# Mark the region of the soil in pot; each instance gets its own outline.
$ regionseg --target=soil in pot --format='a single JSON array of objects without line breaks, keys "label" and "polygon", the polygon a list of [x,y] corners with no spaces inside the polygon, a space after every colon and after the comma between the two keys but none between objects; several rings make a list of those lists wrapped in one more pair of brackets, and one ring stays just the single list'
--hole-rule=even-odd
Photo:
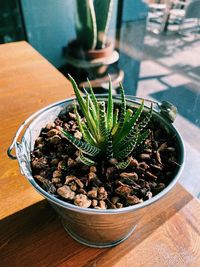
[{"label": "soil in pot", "polygon": [[71,106],[69,106],[63,110],[55,121],[46,125],[42,130],[35,143],[34,150],[31,155],[31,163],[33,176],[39,185],[48,192],[61,199],[76,206],[97,209],[115,209],[137,204],[142,202],[151,198],[163,190],[172,180],[178,169],[178,152],[175,144],[174,139],[155,117],[148,126],[151,131],[150,135],[142,145],[130,155],[131,161],[129,166],[122,170],[114,166],[112,162],[106,164],[102,158],[93,166],[85,166],[79,159],[79,151],[61,135],[56,126],[61,126],[72,134],[78,139],[82,139],[82,135],[78,128],[76,121],[75,115]]}]

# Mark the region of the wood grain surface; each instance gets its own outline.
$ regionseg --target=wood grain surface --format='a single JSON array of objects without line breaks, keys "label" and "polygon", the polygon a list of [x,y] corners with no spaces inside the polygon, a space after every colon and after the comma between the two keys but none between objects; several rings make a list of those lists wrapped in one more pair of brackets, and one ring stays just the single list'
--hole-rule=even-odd
[{"label": "wood grain surface", "polygon": [[76,242],[64,231],[59,219],[47,202],[37,193],[20,173],[17,162],[7,158],[6,151],[18,127],[30,114],[51,103],[65,98],[72,95],[72,89],[67,79],[63,76],[28,44],[24,42],[20,42],[0,45],[0,114],[1,118],[0,133],[0,248],[0,266],[10,267],[15,266],[68,266],[72,267],[109,266],[125,267],[140,266],[174,266],[186,267],[191,266],[200,266],[200,204],[197,200],[178,184],[166,197],[146,208],[146,213],[139,223],[135,231],[128,240],[117,246],[109,249],[96,249],[87,247]]}]

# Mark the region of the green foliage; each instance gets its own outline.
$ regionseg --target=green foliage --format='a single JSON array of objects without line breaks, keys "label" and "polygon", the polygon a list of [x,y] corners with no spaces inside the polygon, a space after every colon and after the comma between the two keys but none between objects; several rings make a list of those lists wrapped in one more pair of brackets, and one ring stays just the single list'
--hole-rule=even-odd
[{"label": "green foliage", "polygon": [[82,45],[86,49],[99,49],[104,47],[106,42],[106,36],[108,31],[112,10],[113,4],[113,0],[76,0],[77,11],[76,16],[76,28],[77,38]]},{"label": "green foliage", "polygon": [[95,12],[93,2],[93,0],[76,0],[77,11],[76,16],[76,30],[77,38],[82,44],[84,48],[89,49],[93,49],[96,47],[97,39],[97,29]]},{"label": "green foliage", "polygon": [[[145,130],[151,118],[153,106],[151,106],[150,110],[145,112],[141,118],[144,108],[144,100],[138,108],[131,109],[130,107],[126,109],[126,100],[122,84],[120,85],[121,95],[121,103],[118,108],[114,107],[112,95],[112,85],[110,80],[108,97],[107,101],[98,101],[94,94],[94,93],[90,85],[90,92],[85,92],[85,98],[81,95],[76,83],[73,78],[69,75],[70,80],[74,89],[76,96],[77,104],[74,102],[74,111],[76,115],[77,123],[84,139],[80,140],[76,139],[73,135],[62,129],[63,135],[74,145],[80,150],[80,160],[87,165],[93,165],[100,160],[113,162],[119,168],[126,168],[129,164],[129,157],[133,150],[143,143],[149,135],[150,130]],[[78,110],[80,110],[85,119],[86,120],[82,120]]]}]

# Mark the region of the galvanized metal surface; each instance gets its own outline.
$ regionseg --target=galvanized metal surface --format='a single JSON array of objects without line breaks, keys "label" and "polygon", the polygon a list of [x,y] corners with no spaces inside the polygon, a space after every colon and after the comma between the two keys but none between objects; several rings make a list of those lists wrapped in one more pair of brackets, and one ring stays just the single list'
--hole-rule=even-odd
[{"label": "galvanized metal surface", "polygon": [[[171,190],[179,178],[184,164],[184,149],[182,139],[179,133],[173,126],[167,116],[163,117],[160,108],[161,104],[154,102],[154,109],[153,116],[160,120],[163,126],[164,127],[175,136],[175,142],[179,151],[179,162],[180,166],[174,178],[168,186],[161,192],[149,200],[136,205],[118,209],[99,210],[88,208],[83,208],[67,203],[48,193],[39,186],[33,178],[30,163],[30,154],[34,147],[35,140],[39,135],[42,128],[49,122],[54,121],[60,112],[68,105],[72,103],[73,98],[55,103],[39,111],[28,118],[20,127],[15,136],[11,145],[8,150],[8,155],[13,159],[17,158],[21,172],[41,195],[43,195],[51,204],[61,217],[64,227],[73,238],[84,244],[95,247],[108,247],[113,246],[121,242],[127,238],[136,226],[141,217],[143,216],[146,211],[146,207],[158,200]],[[141,101],[141,99],[137,97],[127,96],[129,100],[126,104],[133,106],[138,105]],[[147,109],[150,105],[151,101],[145,99],[145,105]],[[26,129],[20,141],[17,141],[25,126]],[[116,95],[114,96],[115,102],[119,102],[120,98]],[[106,99],[106,95],[99,95],[97,98]],[[12,155],[12,149],[15,148],[16,156]]]}]

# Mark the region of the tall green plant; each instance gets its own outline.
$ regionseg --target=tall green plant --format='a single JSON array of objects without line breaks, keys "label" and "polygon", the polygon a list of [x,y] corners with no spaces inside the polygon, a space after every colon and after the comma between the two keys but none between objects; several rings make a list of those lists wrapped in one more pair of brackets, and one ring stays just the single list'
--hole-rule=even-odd
[{"label": "tall green plant", "polygon": [[[149,112],[146,112],[141,120],[141,116],[144,108],[144,100],[134,113],[132,109],[126,107],[126,100],[122,84],[120,84],[121,98],[121,104],[114,109],[114,105],[112,95],[112,85],[110,80],[109,87],[109,92],[107,101],[98,101],[94,94],[92,87],[90,85],[90,93],[86,92],[85,98],[82,96],[73,78],[69,76],[75,93],[78,106],[75,102],[74,109],[78,125],[83,137],[82,141],[77,139],[67,131],[63,129],[61,129],[62,134],[80,151],[80,160],[87,165],[93,165],[100,160],[115,162],[115,165],[119,168],[126,168],[130,162],[129,157],[132,151],[145,141],[149,134],[150,130],[145,130],[152,116],[152,106]],[[85,119],[83,121],[80,116],[79,109]]]},{"label": "tall green plant", "polygon": [[99,49],[104,47],[106,43],[106,38],[108,30],[111,17],[113,4],[113,0],[76,0],[77,9],[76,20],[76,28],[77,38],[80,44],[86,49]]}]

